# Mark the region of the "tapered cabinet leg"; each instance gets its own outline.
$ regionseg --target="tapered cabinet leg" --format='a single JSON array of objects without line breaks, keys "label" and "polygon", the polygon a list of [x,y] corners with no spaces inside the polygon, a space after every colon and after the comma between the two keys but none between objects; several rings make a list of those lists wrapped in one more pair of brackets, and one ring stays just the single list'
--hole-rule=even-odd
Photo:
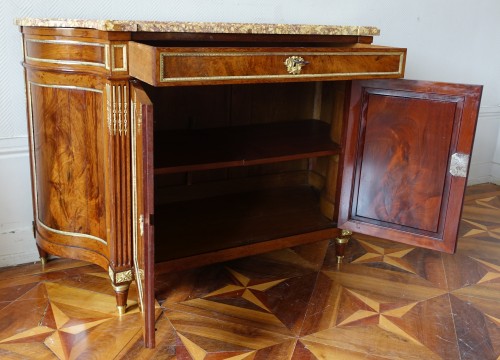
[{"label": "tapered cabinet leg", "polygon": [[127,299],[130,285],[133,279],[132,269],[119,272],[114,272],[110,265],[109,269],[109,275],[111,280],[111,284],[115,292],[117,307],[117,311],[119,315],[125,314],[127,306]]},{"label": "tapered cabinet leg", "polygon": [[112,284],[113,288],[115,292],[117,307],[117,311],[120,316],[125,314],[127,306],[127,301],[129,288],[130,286],[130,281],[129,283],[119,284],[121,285],[116,285]]},{"label": "tapered cabinet leg", "polygon": [[341,234],[339,237],[335,238],[335,248],[337,259],[337,263],[340,264],[342,263],[345,255],[345,251],[348,243],[352,235],[352,232],[348,230],[342,230]]},{"label": "tapered cabinet leg", "polygon": [[46,264],[48,260],[48,253],[45,251],[37,244],[37,249],[39,254],[40,262],[42,266],[46,265]]}]

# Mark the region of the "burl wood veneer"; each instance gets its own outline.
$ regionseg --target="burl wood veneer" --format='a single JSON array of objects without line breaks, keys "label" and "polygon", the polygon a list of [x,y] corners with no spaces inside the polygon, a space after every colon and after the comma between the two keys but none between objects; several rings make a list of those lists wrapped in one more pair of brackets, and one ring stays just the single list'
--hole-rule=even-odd
[{"label": "burl wood veneer", "polygon": [[137,281],[138,300],[145,318],[145,346],[155,346],[154,273],[169,272],[323,240],[336,239],[338,260],[342,259],[351,230],[446,252],[454,252],[481,91],[481,87],[398,80],[404,75],[406,49],[372,45],[377,28],[293,25],[174,23],[45,19],[18,19],[23,36],[34,210],[34,232],[42,258],[50,254],[90,261],[108,270],[116,295],[119,312],[125,312],[129,283]]}]

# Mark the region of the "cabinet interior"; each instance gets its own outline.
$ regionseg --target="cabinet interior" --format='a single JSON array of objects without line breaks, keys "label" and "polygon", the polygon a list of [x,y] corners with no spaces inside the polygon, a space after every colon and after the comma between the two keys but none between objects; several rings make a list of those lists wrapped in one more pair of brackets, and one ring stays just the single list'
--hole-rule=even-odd
[{"label": "cabinet interior", "polygon": [[299,236],[316,240],[325,234],[324,230],[336,228],[336,205],[338,162],[342,140],[343,115],[346,81],[318,82],[167,87],[159,88],[142,84],[154,105],[155,263],[196,256],[216,251]]}]

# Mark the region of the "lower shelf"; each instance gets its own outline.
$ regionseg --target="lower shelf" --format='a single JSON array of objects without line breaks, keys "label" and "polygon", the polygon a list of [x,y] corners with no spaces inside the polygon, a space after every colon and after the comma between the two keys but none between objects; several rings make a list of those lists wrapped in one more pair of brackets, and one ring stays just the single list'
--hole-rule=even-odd
[{"label": "lower shelf", "polygon": [[[155,217],[155,263],[176,262],[178,266],[184,260],[194,262],[193,266],[201,265],[197,260],[203,263],[214,262],[247,255],[329,238],[337,235],[336,224],[321,214],[319,203],[319,193],[313,188],[307,185],[296,186],[241,193],[168,204],[157,206]],[[232,255],[231,251],[241,252]]]}]

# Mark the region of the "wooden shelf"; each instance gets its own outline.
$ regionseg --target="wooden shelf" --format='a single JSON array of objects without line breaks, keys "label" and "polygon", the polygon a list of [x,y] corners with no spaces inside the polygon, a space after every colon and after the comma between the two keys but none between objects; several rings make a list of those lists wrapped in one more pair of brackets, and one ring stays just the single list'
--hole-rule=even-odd
[{"label": "wooden shelf", "polygon": [[340,146],[330,139],[330,125],[319,120],[303,120],[288,122],[272,123],[208,129],[163,131],[158,134],[158,140],[155,145],[155,174],[162,174],[240,166],[253,165],[313,157],[332,155],[340,153]]},{"label": "wooden shelf", "polygon": [[[268,251],[273,249],[272,241],[287,241],[288,246],[294,246],[294,237],[300,238],[300,244],[336,236],[336,224],[324,216],[320,211],[318,191],[308,185],[301,185],[220,196],[183,202],[179,202],[157,206],[155,217],[155,244],[156,264],[191,257],[191,260],[196,261],[196,256],[228,249],[241,248],[251,244],[261,243],[262,248]],[[217,253],[212,253],[212,262],[217,261]]]}]

